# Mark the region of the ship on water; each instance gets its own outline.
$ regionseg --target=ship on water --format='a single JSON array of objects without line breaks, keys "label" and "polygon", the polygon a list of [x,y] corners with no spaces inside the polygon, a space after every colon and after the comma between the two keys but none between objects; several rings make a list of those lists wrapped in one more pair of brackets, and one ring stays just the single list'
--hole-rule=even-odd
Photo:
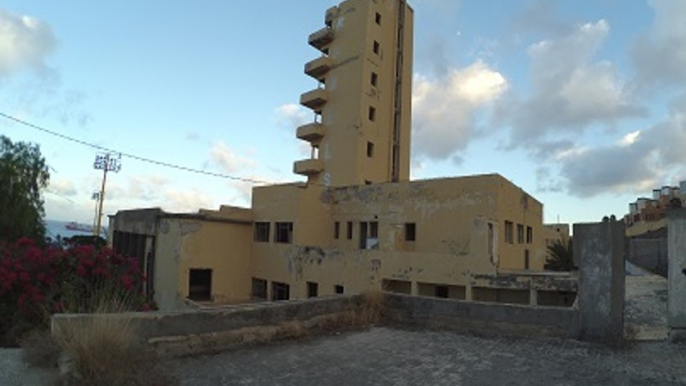
[{"label": "ship on water", "polygon": [[82,224],[75,222],[69,222],[64,225],[66,229],[71,231],[86,232],[92,233],[93,231],[93,226],[84,224]]}]

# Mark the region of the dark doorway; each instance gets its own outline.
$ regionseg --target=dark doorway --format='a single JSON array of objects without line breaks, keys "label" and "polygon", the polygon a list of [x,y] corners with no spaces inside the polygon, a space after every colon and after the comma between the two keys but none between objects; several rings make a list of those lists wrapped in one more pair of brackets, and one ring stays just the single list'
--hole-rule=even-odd
[{"label": "dark doorway", "polygon": [[189,273],[189,291],[188,298],[195,301],[211,301],[212,274],[212,269],[191,269]]}]

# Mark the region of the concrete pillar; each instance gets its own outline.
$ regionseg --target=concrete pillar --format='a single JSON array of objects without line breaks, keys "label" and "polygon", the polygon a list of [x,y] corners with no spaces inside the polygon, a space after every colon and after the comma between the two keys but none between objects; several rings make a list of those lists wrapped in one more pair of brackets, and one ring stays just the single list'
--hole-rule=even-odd
[{"label": "concrete pillar", "polygon": [[472,301],[473,299],[472,287],[471,283],[468,282],[465,288],[465,300],[468,301]]},{"label": "concrete pillar", "polygon": [[534,306],[538,305],[538,298],[537,294],[538,294],[536,289],[530,289],[529,292],[529,305]]},{"label": "concrete pillar", "polygon": [[418,286],[418,282],[414,281],[412,281],[411,284],[411,295],[414,296],[418,296],[419,294]]},{"label": "concrete pillar", "polygon": [[673,341],[686,341],[686,209],[681,209],[668,212],[668,320],[668,324],[670,328],[670,339]]},{"label": "concrete pillar", "polygon": [[600,223],[574,224],[573,229],[573,243],[574,259],[579,268],[578,304],[580,315],[580,339],[607,341],[623,337],[625,285],[624,250],[625,231],[623,222],[609,220]]}]

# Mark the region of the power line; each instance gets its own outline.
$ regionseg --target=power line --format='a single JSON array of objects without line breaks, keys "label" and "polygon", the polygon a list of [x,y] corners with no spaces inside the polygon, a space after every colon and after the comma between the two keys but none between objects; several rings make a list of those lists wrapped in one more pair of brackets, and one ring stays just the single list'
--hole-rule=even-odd
[{"label": "power line", "polygon": [[93,148],[101,151],[117,153],[123,157],[127,157],[135,160],[152,164],[184,171],[208,176],[256,184],[271,184],[270,182],[218,173],[201,170],[152,159],[108,148],[75,138],[57,132],[34,124],[4,113],[0,112],[0,116],[6,119],[31,128],[60,138],[69,141],[85,146]]}]

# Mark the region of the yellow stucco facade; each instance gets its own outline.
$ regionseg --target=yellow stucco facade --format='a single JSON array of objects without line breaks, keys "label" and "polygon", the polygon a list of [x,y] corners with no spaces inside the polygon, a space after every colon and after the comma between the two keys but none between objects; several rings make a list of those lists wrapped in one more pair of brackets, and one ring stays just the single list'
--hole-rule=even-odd
[{"label": "yellow stucco facade", "polygon": [[215,304],[260,300],[278,300],[363,292],[372,289],[460,299],[537,303],[538,294],[548,290],[552,282],[542,276],[546,253],[542,203],[502,176],[495,174],[409,181],[413,11],[404,0],[348,0],[326,11],[324,28],[311,34],[308,42],[322,54],[305,65],[305,72],[317,80],[319,86],[301,96],[301,103],[314,111],[315,121],[296,129],[296,137],[312,144],[312,158],[295,162],[293,172],[307,176],[308,181],[253,188],[251,209],[224,207],[217,211],[202,211],[193,215],[176,215],[152,210],[124,211],[111,218],[114,249],[134,251],[121,241],[142,233],[146,247],[135,249],[154,278],[148,289],[163,310],[184,306],[189,298]]}]

